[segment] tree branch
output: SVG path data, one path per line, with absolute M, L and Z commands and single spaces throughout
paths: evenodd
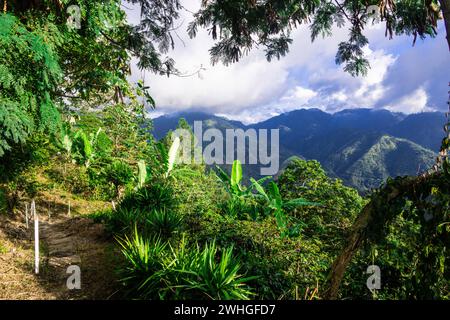
M 332 265 L 329 277 L 327 281 L 327 288 L 324 294 L 324 298 L 333 300 L 337 299 L 339 288 L 347 267 L 362 244 L 369 236 L 367 232 L 369 226 L 377 215 L 379 217 L 379 211 L 385 210 L 386 205 L 390 205 L 408 195 L 414 194 L 415 190 L 419 185 L 437 181 L 440 177 L 440 173 L 436 173 L 413 177 L 409 177 L 398 181 L 398 183 L 384 187 L 379 194 L 374 195 L 370 202 L 364 208 L 354 223 L 346 245 Z
M 446 37 L 449 48 L 449 52 L 450 50 L 450 0 L 439 0 L 442 13 L 443 14 L 446 31 Z

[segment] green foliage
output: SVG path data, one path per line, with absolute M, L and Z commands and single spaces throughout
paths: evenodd
M 24 144 L 32 132 L 37 129 L 55 133 L 60 123 L 59 114 L 50 94 L 60 80 L 61 70 L 58 64 L 58 58 L 55 52 L 55 44 L 47 39 L 55 40 L 59 35 L 54 25 L 49 22 L 44 29 L 30 30 L 13 15 L 2 13 L 0 19 L 0 106 L 0 158 L 6 151 L 11 149 L 11 144 Z
M 255 291 L 257 299 L 297 299 L 296 292 L 300 293 L 302 298 L 306 288 L 312 289 L 322 285 L 326 278 L 328 269 L 333 258 L 322 251 L 320 241 L 303 237 L 285 238 L 280 238 L 280 232 L 273 216 L 260 221 L 237 220 L 231 217 L 212 213 L 197 217 L 191 222 L 193 240 L 203 243 L 216 239 L 217 244 L 222 247 L 233 246 L 241 261 L 243 272 L 258 277 L 254 282 Z
M 230 194 L 234 196 L 243 196 L 248 194 L 252 190 L 246 188 L 241 185 L 242 179 L 242 166 L 240 160 L 235 160 L 232 165 L 231 176 L 228 176 L 220 167 L 216 167 L 219 177 L 222 181 Z
M 137 208 L 146 211 L 150 211 L 156 209 L 173 208 L 176 204 L 174 198 L 174 194 L 173 187 L 169 181 L 150 180 L 148 184 L 134 192 L 131 192 L 125 195 L 120 204 L 120 206 L 131 208 Z
M 136 232 L 131 240 L 127 237 L 118 239 L 127 262 L 119 271 L 122 276 L 122 282 L 130 294 L 142 299 L 248 299 L 252 294 L 245 282 L 253 278 L 244 278 L 239 274 L 240 264 L 233 255 L 233 248 L 223 249 L 219 257 L 217 247 L 215 243 L 206 244 L 203 250 L 198 247 L 188 247 L 184 237 L 178 247 L 171 247 L 157 238 L 145 239 Z
M 345 240 L 347 232 L 357 215 L 361 210 L 365 202 L 355 189 L 344 186 L 340 180 L 329 178 L 321 167 L 317 161 L 306 161 L 294 158 L 282 172 L 278 179 L 278 183 L 281 195 L 288 201 L 294 200 L 298 198 L 302 198 L 307 199 L 312 202 L 319 202 L 321 206 L 303 206 L 295 208 L 290 211 L 290 215 L 295 217 L 303 223 L 302 230 L 305 236 L 321 239 L 326 250 L 339 250 Z
M 227 176 L 229 175 L 219 167 L 217 167 L 217 174 L 225 187 L 230 197 L 231 198 L 222 203 L 222 210 L 230 216 L 242 219 L 257 219 L 259 216 L 259 211 L 257 207 L 258 204 L 252 192 L 255 187 L 261 187 L 260 184 L 272 177 L 266 177 L 257 181 L 251 180 L 252 184 L 248 187 L 246 187 L 241 184 L 242 180 L 242 166 L 240 160 L 235 160 L 232 165 L 231 176 Z
M 103 218 L 103 222 L 107 225 L 108 231 L 113 234 L 128 234 L 135 227 L 141 232 L 158 234 L 165 238 L 169 238 L 171 234 L 178 230 L 181 225 L 183 217 L 178 212 L 176 206 L 177 201 L 174 197 L 174 192 L 170 182 L 165 179 L 161 181 L 153 180 L 136 191 L 132 189 L 126 193 L 118 205 L 116 211 L 106 212 Z
M 124 266 L 119 269 L 119 273 L 121 276 L 121 281 L 125 287 L 129 295 L 134 295 L 139 294 L 140 299 L 147 299 L 157 297 L 158 292 L 163 279 L 162 276 L 164 271 L 163 258 L 167 244 L 158 238 L 150 239 L 142 238 L 135 229 L 134 234 L 131 239 L 126 236 L 122 239 L 117 239 L 121 247 L 126 261 Z
M 268 177 L 244 186 L 241 162 L 234 161 L 230 176 L 219 168 L 217 174 L 206 171 L 204 165 L 175 165 L 182 139 L 175 139 L 170 148 L 167 140 L 155 143 L 149 132 L 151 121 L 145 119 L 145 102 L 154 108 L 155 104 L 142 80 L 135 86 L 128 82 L 131 54 L 139 59 L 139 66 L 164 74 L 176 73 L 173 60 L 163 56 L 173 45 L 174 22 L 182 8 L 178 0 L 162 1 L 128 1 L 141 6 L 141 20 L 137 26 L 129 26 L 120 0 L 102 1 L 80 0 L 82 26 L 81 30 L 69 30 L 54 1 L 31 2 L 22 7 L 16 2 L 8 2 L 8 12 L 0 15 L 0 211 L 12 211 L 23 196 L 33 197 L 43 190 L 36 173 L 45 166 L 47 177 L 69 191 L 86 197 L 110 200 L 125 187 L 125 193 L 116 210 L 93 215 L 94 220 L 105 222 L 107 231 L 118 237 L 125 261 L 119 270 L 124 287 L 130 297 L 149 299 L 185 299 L 314 298 L 320 295 L 333 259 L 341 248 L 354 220 L 366 202 L 353 189 L 343 186 L 341 181 L 328 178 L 318 162 L 294 160 L 275 181 L 263 184 Z M 441 170 L 432 179 L 421 181 L 406 195 L 390 202 L 388 190 L 395 190 L 404 179 L 388 180 L 385 189 L 371 196 L 378 210 L 366 230 L 367 241 L 351 267 L 341 296 L 370 298 L 360 274 L 368 263 L 381 265 L 386 285 L 377 298 L 448 298 L 449 260 L 448 250 L 449 232 L 448 158 L 444 159 Z M 339 44 L 336 62 L 353 75 L 365 74 L 369 67 L 362 52 L 368 41 L 362 31 L 370 20 L 365 11 L 366 2 L 289 1 L 266 0 L 262 1 L 204 1 L 188 30 L 193 37 L 199 27 L 208 28 L 216 43 L 210 51 L 213 63 L 221 61 L 226 64 L 238 61 L 256 42 L 266 49 L 267 60 L 284 56 L 290 50 L 292 28 L 311 18 L 311 37 L 330 36 L 334 23 L 344 27 L 346 17 L 350 17 L 350 39 Z M 419 1 L 399 1 L 394 8 L 389 2 L 382 13 L 388 32 L 422 37 L 434 35 L 438 11 L 434 0 L 426 3 Z M 369 168 L 383 153 L 369 152 L 362 162 Z M 404 143 L 387 137 L 377 143 L 383 147 Z M 441 157 L 447 157 L 449 141 L 446 136 Z M 130 165 L 138 163 L 137 182 Z M 77 118 L 61 126 L 60 111 L 64 119 Z M 179 128 L 191 129 L 186 121 L 180 121 Z M 258 281 L 245 277 L 241 274 L 255 275 Z
M 123 207 L 119 207 L 117 210 L 105 212 L 105 216 L 103 217 L 103 221 L 106 225 L 107 231 L 113 234 L 129 234 L 133 229 L 139 225 L 141 226 L 145 218 L 143 216 L 143 212 L 138 209 L 134 209 Z
M 294 234 L 291 231 L 297 232 L 297 228 L 289 230 L 288 226 L 289 218 L 286 214 L 284 210 L 295 208 L 299 206 L 314 206 L 318 204 L 316 203 L 309 202 L 301 198 L 292 199 L 288 201 L 283 201 L 278 187 L 276 183 L 272 181 L 268 183 L 267 192 L 264 189 L 258 182 L 251 178 L 251 180 L 256 189 L 265 200 L 267 204 L 267 208 L 272 211 L 277 223 L 278 228 L 281 230 L 281 236 L 283 237 Z
M 241 267 L 239 262 L 233 255 L 233 247 L 223 248 L 220 255 L 215 242 L 206 243 L 202 251 L 199 246 L 192 248 L 187 247 L 183 239 L 178 248 L 172 250 L 173 260 L 173 266 L 169 273 L 169 279 L 171 279 L 173 284 L 168 288 L 174 291 L 173 296 L 177 299 L 190 299 L 247 300 L 254 295 L 251 290 L 245 283 L 252 280 L 256 277 L 242 277 L 239 273 Z
M 137 187 L 139 188 L 143 187 L 146 182 L 147 178 L 147 173 L 146 164 L 144 160 L 139 160 L 138 163 L 138 182 Z
M 162 210 L 153 210 L 147 215 L 145 223 L 148 230 L 160 236 L 161 238 L 166 239 L 170 237 L 173 233 L 179 230 L 183 221 L 183 217 L 178 211 L 161 209 Z
M 11 150 L 11 145 L 10 147 L 11 142 L 17 144 L 22 144 L 26 142 L 26 138 L 33 128 L 33 123 L 29 116 L 24 111 L 20 109 L 19 104 L 10 101 L 3 98 L 1 98 L 0 103 L 3 106 L 0 110 L 0 121 L 2 128 L 0 144 L 0 156 L 3 156 L 6 150 Z
M 333 25 L 349 28 L 349 39 L 339 44 L 335 60 L 337 64 L 344 64 L 344 70 L 355 76 L 366 75 L 369 67 L 368 61 L 365 57 L 363 49 L 368 43 L 368 39 L 364 36 L 363 31 L 366 26 L 374 22 L 367 9 L 371 5 L 378 5 L 378 2 L 354 1 L 299 1 L 295 0 L 233 1 L 226 2 L 214 0 L 202 2 L 202 7 L 195 15 L 195 20 L 189 24 L 188 29 L 190 37 L 195 37 L 200 26 L 210 30 L 210 34 L 215 43 L 210 50 L 212 63 L 216 63 L 220 61 L 227 65 L 238 61 L 257 44 L 265 49 L 267 60 L 278 59 L 286 55 L 292 42 L 292 30 L 302 24 L 308 22 L 312 22 L 310 26 L 311 36 L 313 42 L 319 35 L 331 37 Z M 386 34 L 392 39 L 393 33 L 411 35 L 415 38 L 435 37 L 437 30 L 437 22 L 440 12 L 437 0 L 425 2 L 419 1 L 401 0 L 384 4 L 380 13 L 382 20 L 386 27 Z
M 183 213 L 187 219 L 198 216 L 202 216 L 210 211 L 217 211 L 219 204 L 226 200 L 227 195 L 221 184 L 219 182 L 216 175 L 213 171 L 206 171 L 204 167 L 188 166 L 175 170 L 172 174 L 173 193 L 178 210 L 178 211 Z
M 101 124 L 105 129 L 106 135 L 111 138 L 112 155 L 117 158 L 126 158 L 145 159 L 148 155 L 148 150 L 152 145 L 153 138 L 148 132 L 152 129 L 148 127 L 149 122 L 144 122 L 143 109 L 143 105 L 136 102 L 128 104 L 112 104 L 103 109 L 100 116 L 102 120 Z
M 105 155 L 108 151 L 109 145 L 109 141 L 107 137 L 101 132 L 103 132 L 101 128 L 97 128 L 99 129 L 94 133 L 87 134 L 83 129 L 79 129 L 76 133 L 74 137 L 73 152 L 73 156 L 77 161 L 78 163 L 83 164 L 87 169 L 91 165 L 96 158 L 100 157 L 101 154 Z
M 132 168 L 128 164 L 124 162 L 119 160 L 114 160 L 105 170 L 106 179 L 113 184 L 116 188 L 117 193 L 119 196 L 119 187 L 124 186 L 132 182 L 134 175 Z

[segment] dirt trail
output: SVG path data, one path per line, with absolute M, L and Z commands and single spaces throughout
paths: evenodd
M 87 202 L 72 200 L 72 212 L 78 216 L 68 217 L 68 208 L 64 203 L 68 200 L 56 195 L 43 195 L 36 199 L 36 209 L 40 218 L 40 237 L 41 265 L 39 275 L 34 274 L 33 222 L 27 230 L 23 216 L 16 213 L 15 218 L 0 216 L 0 299 L 113 299 L 118 298 L 117 289 L 117 283 L 114 270 L 120 256 L 111 238 L 106 235 L 102 225 L 94 223 L 91 219 L 79 215 L 80 211 L 92 209 L 85 206 L 92 206 L 92 202 Z M 81 289 L 68 290 L 66 283 L 69 276 L 66 269 L 71 265 L 76 265 L 80 267 L 81 273 Z M 106 203 L 96 203 L 99 208 L 106 207 Z

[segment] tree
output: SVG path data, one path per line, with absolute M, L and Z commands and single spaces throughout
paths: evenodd
M 14 16 L 3 13 L 0 17 L 0 145 L 0 157 L 4 155 L 5 151 L 10 150 L 12 144 L 23 144 L 34 130 L 38 130 L 53 133 L 58 129 L 59 119 L 59 114 L 54 103 L 51 98 L 51 93 L 61 77 L 61 72 L 55 52 L 55 46 L 44 39 L 54 39 L 60 35 L 50 26 L 49 31 L 42 30 L 30 31 Z
M 170 48 L 170 30 L 177 15 L 175 9 L 179 8 L 178 1 L 130 1 L 134 3 L 139 2 L 143 9 L 142 23 L 136 27 L 127 23 L 125 13 L 122 9 L 120 0 L 99 1 L 91 0 L 81 0 L 76 3 L 80 8 L 81 29 L 70 28 L 65 24 L 68 16 L 66 9 L 72 2 L 65 0 L 47 0 L 25 1 L 4 1 L 3 11 L 0 15 L 0 102 L 0 157 L 11 148 L 11 144 L 24 144 L 28 136 L 35 130 L 41 130 L 53 134 L 58 134 L 60 111 L 82 107 L 97 108 L 110 101 L 125 103 L 136 99 L 136 91 L 140 91 L 146 102 L 154 107 L 154 103 L 147 93 L 148 87 L 141 85 L 134 91 L 132 86 L 128 81 L 130 59 L 132 55 L 139 57 L 139 66 L 159 73 L 170 74 L 173 70 L 173 60 L 160 56 Z
M 213 39 L 218 41 L 210 50 L 213 64 L 221 61 L 226 64 L 236 62 L 255 46 L 261 46 L 265 48 L 266 56 L 268 61 L 286 55 L 292 42 L 291 31 L 299 25 L 312 21 L 310 26 L 311 36 L 313 42 L 319 35 L 331 37 L 333 24 L 339 27 L 349 27 L 349 40 L 339 44 L 336 56 L 336 63 L 344 65 L 344 70 L 349 72 L 354 76 L 366 74 L 369 64 L 363 53 L 363 47 L 368 44 L 368 40 L 363 33 L 364 28 L 374 20 L 374 16 L 370 9 L 371 5 L 379 6 L 380 17 L 386 26 L 386 34 L 391 38 L 395 35 L 405 34 L 413 36 L 415 41 L 417 37 L 423 38 L 427 36 L 434 37 L 440 11 L 443 14 L 447 30 L 447 39 L 450 47 L 450 0 L 439 0 L 440 7 L 437 0 L 394 0 L 382 1 L 342 0 L 268 0 L 260 1 L 235 0 L 223 1 L 214 0 L 202 2 L 202 8 L 195 15 L 195 20 L 190 24 L 188 29 L 191 37 L 196 35 L 198 27 L 208 28 Z
M 365 203 L 364 199 L 359 195 L 357 191 L 349 187 L 344 186 L 341 180 L 329 178 L 321 166 L 320 163 L 314 160 L 307 161 L 299 159 L 293 159 L 281 173 L 278 178 L 278 182 L 282 196 L 288 200 L 299 198 L 304 198 L 310 201 L 320 203 L 320 206 L 303 206 L 293 210 L 291 214 L 298 218 L 304 225 L 302 233 L 306 236 L 313 238 L 320 239 L 326 248 L 334 252 L 338 252 L 344 243 L 347 231 L 363 207 Z
M 419 259 L 416 263 L 417 274 L 416 278 L 418 290 L 416 297 L 429 299 L 437 297 L 449 297 L 448 286 L 449 269 L 445 268 L 449 263 L 448 247 L 450 243 L 450 198 L 448 194 L 450 187 L 450 161 L 449 157 L 450 143 L 450 118 L 447 116 L 447 122 L 444 128 L 445 133 L 440 152 L 434 167 L 424 174 L 417 177 L 399 177 L 389 180 L 371 195 L 371 199 L 363 209 L 353 224 L 352 229 L 341 252 L 336 258 L 332 266 L 326 291 L 325 298 L 336 299 L 338 295 L 340 285 L 349 264 L 362 245 L 367 242 L 376 244 L 386 237 L 386 230 L 393 220 L 403 212 L 407 202 L 410 202 L 410 218 L 420 225 L 420 242 L 424 245 L 419 254 Z M 435 288 L 437 283 L 441 283 L 443 277 L 446 288 Z M 448 103 L 450 112 L 450 95 Z

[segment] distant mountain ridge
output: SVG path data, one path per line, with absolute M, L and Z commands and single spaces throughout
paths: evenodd
M 427 112 L 408 115 L 375 109 L 350 109 L 331 114 L 315 109 L 300 109 L 278 115 L 258 123 L 248 125 L 222 117 L 200 112 L 183 112 L 159 117 L 153 120 L 153 133 L 157 139 L 162 138 L 168 131 L 176 128 L 180 118 L 184 118 L 192 127 L 194 120 L 203 121 L 203 128 L 216 128 L 223 131 L 227 129 L 280 129 L 280 164 L 286 161 L 289 157 L 298 156 L 302 158 L 318 160 L 330 175 L 341 178 L 346 184 L 354 187 L 362 192 L 378 187 L 388 176 L 407 175 L 414 175 L 432 166 L 443 137 L 444 113 L 436 112 Z M 251 174 L 256 175 L 257 171 L 255 166 L 248 166 Z

